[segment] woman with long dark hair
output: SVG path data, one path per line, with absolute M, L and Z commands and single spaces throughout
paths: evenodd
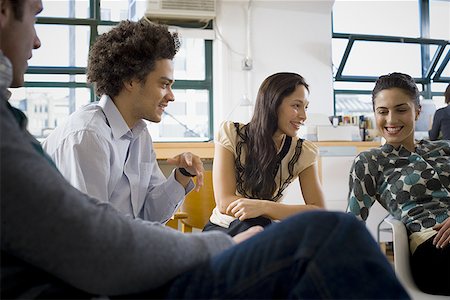
M 216 138 L 213 168 L 213 181 L 216 206 L 208 223 L 203 230 L 221 230 L 233 235 L 253 225 L 267 226 L 274 220 L 281 220 L 299 212 L 324 207 L 324 198 L 320 183 L 317 164 L 318 150 L 314 144 L 298 137 L 297 132 L 306 119 L 306 110 L 308 105 L 309 87 L 303 77 L 296 73 L 275 73 L 263 81 L 257 96 L 253 118 L 248 124 L 223 122 Z M 298 178 L 305 204 L 293 205 L 280 203 L 287 186 Z

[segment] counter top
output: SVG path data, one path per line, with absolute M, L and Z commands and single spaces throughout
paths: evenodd
M 157 159 L 165 159 L 173 157 L 183 152 L 191 152 L 199 156 L 204 159 L 212 159 L 214 156 L 214 142 L 158 142 L 154 144 L 154 148 L 157 155 Z M 356 147 L 358 152 L 365 149 L 378 147 L 381 145 L 379 141 L 361 142 L 333 141 L 328 141 L 326 142 L 314 142 L 317 146 L 322 147 L 346 147 L 344 146 L 352 147 Z
M 212 159 L 214 156 L 214 142 L 160 142 L 158 143 L 154 143 L 154 149 L 156 153 L 158 159 L 164 159 L 171 158 L 183 152 L 191 152 L 205 159 Z

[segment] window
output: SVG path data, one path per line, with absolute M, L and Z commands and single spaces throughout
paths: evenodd
M 333 32 L 359 34 L 400 36 L 408 36 L 415 37 L 420 36 L 419 19 L 419 7 L 417 1 L 358 1 L 336 0 L 333 7 Z
M 15 89 L 10 100 L 10 104 L 20 109 L 27 115 L 29 120 L 28 125 L 28 129 L 36 138 L 41 139 L 45 138 L 55 125 L 63 123 L 67 118 L 68 115 L 80 107 L 89 103 L 91 98 L 91 92 L 89 88 L 50 88 L 40 87 L 34 88 L 29 87 L 25 88 Z
M 20 109 L 29 117 L 29 131 L 40 140 L 44 139 L 55 127 L 65 122 L 68 116 L 82 106 L 97 100 L 92 86 L 87 83 L 86 71 L 89 47 L 98 35 L 112 28 L 121 20 L 128 19 L 136 20 L 141 18 L 146 8 L 147 1 L 139 0 L 118 1 L 114 0 L 43 0 L 44 9 L 37 19 L 36 30 L 42 44 L 41 48 L 34 51 L 25 78 L 25 87 L 12 90 L 11 104 Z M 180 32 L 182 46 L 174 61 L 174 69 L 175 83 L 173 87 L 176 101 L 169 104 L 162 122 L 148 125 L 154 141 L 206 141 L 211 139 L 213 134 L 212 125 L 212 30 L 186 28 L 179 24 L 168 28 Z
M 174 59 L 174 75 L 175 79 L 174 88 L 175 101 L 169 104 L 161 122 L 152 124 L 148 127 L 154 140 L 161 141 L 206 141 L 211 140 L 213 135 L 212 122 L 212 40 L 206 38 L 193 38 L 188 37 L 182 38 L 181 47 Z M 188 31 L 180 37 L 188 35 Z
M 430 27 L 430 38 L 439 39 L 449 39 L 450 35 L 450 1 L 446 0 L 442 0 L 438 1 L 430 1 L 429 5 L 430 19 L 429 25 Z
M 332 44 L 334 77 L 335 109 L 335 115 L 372 115 L 371 99 L 370 95 L 376 79 L 381 75 L 396 71 L 407 73 L 414 77 L 425 101 L 432 100 L 438 108 L 443 106 L 443 92 L 450 79 L 450 45 L 448 39 L 450 35 L 450 1 L 430 1 L 426 0 L 408 1 L 344 1 L 338 0 L 334 3 L 333 12 L 333 40 Z

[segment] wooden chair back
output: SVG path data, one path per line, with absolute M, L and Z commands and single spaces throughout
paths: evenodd
M 196 228 L 201 229 L 206 225 L 216 204 L 214 198 L 212 176 L 212 170 L 205 170 L 204 175 L 204 184 L 199 192 L 193 191 L 186 196 L 185 200 L 181 206 L 180 211 L 187 214 L 187 218 L 181 219 L 182 229 L 183 232 L 192 232 L 192 228 Z

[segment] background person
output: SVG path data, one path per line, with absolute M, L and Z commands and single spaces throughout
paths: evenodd
M 412 274 L 417 285 L 421 290 L 428 293 L 450 295 L 450 246 L 450 223 L 449 219 L 450 193 L 450 140 L 431 142 L 424 140 L 416 142 L 414 138 L 415 123 L 420 113 L 419 92 L 413 78 L 406 74 L 392 73 L 378 78 L 372 93 L 373 107 L 377 129 L 387 142 L 382 147 L 361 152 L 355 159 L 351 169 L 350 177 L 349 210 L 365 222 L 369 214 L 369 209 L 375 201 L 379 202 L 391 215 L 405 224 L 409 236 Z
M 439 109 L 435 113 L 433 119 L 432 127 L 429 131 L 429 136 L 430 140 L 434 140 L 441 139 L 450 140 L 450 83 L 446 89 L 444 94 L 445 102 L 447 106 Z
M 213 167 L 213 181 L 216 206 L 204 230 L 221 230 L 233 235 L 255 224 L 266 226 L 273 220 L 281 220 L 300 212 L 324 207 L 324 198 L 319 179 L 317 166 L 318 148 L 312 143 L 297 137 L 297 132 L 306 119 L 306 111 L 308 104 L 309 88 L 303 77 L 294 73 L 276 73 L 265 79 L 261 85 L 257 96 L 253 118 L 247 125 L 225 121 L 221 126 L 216 139 Z M 298 179 L 306 205 L 292 205 L 280 203 L 287 185 Z
M 159 168 L 151 138 L 144 120 L 157 123 L 161 121 L 161 117 L 169 103 L 175 100 L 171 87 L 174 81 L 172 60 L 179 47 L 178 35 L 169 33 L 167 27 L 153 24 L 144 19 L 138 22 L 124 21 L 108 32 L 99 36 L 90 50 L 87 73 L 89 81 L 95 84 L 97 95 L 101 97 L 100 101 L 83 107 L 71 115 L 66 123 L 55 129 L 43 143 L 43 147 L 52 158 L 60 171 L 70 183 L 81 191 L 104 202 L 109 202 L 121 212 L 150 221 L 167 222 L 184 199 L 185 195 L 192 190 L 194 185 L 189 174 L 198 175 L 197 190 L 203 183 L 203 164 L 199 157 L 189 152 L 181 154 L 167 161 L 177 167 L 167 179 Z

